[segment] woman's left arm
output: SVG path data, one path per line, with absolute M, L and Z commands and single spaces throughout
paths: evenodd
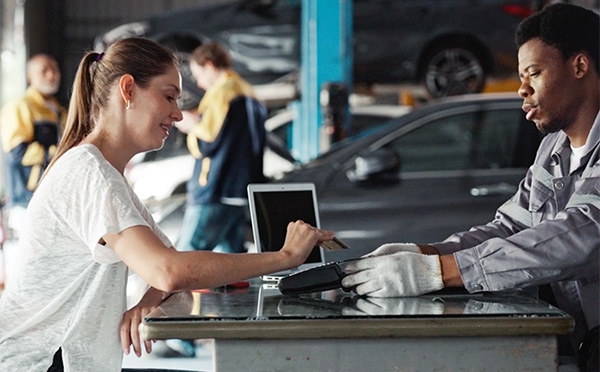
M 122 347 L 125 354 L 129 355 L 131 345 L 137 357 L 141 357 L 142 352 L 141 347 L 141 338 L 139 332 L 139 326 L 144 317 L 159 305 L 169 294 L 151 287 L 150 287 L 139 302 L 139 303 L 124 313 L 120 332 Z M 150 353 L 152 349 L 151 345 L 151 341 L 143 340 L 146 352 Z

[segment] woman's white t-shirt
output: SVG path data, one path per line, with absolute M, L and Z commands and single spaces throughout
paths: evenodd
M 54 165 L 34 194 L 26 212 L 26 226 L 20 241 L 19 250 L 12 276 L 8 280 L 6 291 L 0 298 L 0 371 L 47 371 L 51 364 L 54 353 L 61 347 L 65 371 L 121 371 L 122 359 L 119 331 L 126 304 L 127 267 L 111 248 L 97 244 L 105 234 L 116 234 L 132 226 L 149 226 L 167 247 L 172 245 L 159 229 L 149 213 L 134 193 L 124 178 L 102 155 L 94 145 L 80 145 L 66 152 Z

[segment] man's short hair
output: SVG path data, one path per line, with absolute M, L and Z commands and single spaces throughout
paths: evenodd
M 209 42 L 199 46 L 193 51 L 191 56 L 191 60 L 202 66 L 207 62 L 211 62 L 216 68 L 221 69 L 228 69 L 232 67 L 232 59 L 230 55 L 226 49 L 218 43 L 213 42 Z
M 600 41 L 600 16 L 592 11 L 579 6 L 563 3 L 558 3 L 546 7 L 541 11 L 523 20 L 517 28 L 515 35 L 515 41 L 518 48 L 533 38 L 539 38 L 542 42 L 559 50 L 562 54 L 565 60 L 580 52 L 584 52 L 592 59 L 596 72 L 600 73 L 599 61 L 600 57 L 599 47 Z

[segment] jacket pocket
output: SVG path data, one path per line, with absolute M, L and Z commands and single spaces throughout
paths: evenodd
M 531 189 L 529 204 L 529 212 L 540 212 L 549 199 L 553 196 L 554 192 L 546 186 L 539 182 L 534 182 Z

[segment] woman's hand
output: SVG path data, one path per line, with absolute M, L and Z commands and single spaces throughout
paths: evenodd
M 133 349 L 137 357 L 141 357 L 142 353 L 141 346 L 141 338 L 139 332 L 139 326 L 144 317 L 159 305 L 166 297 L 165 292 L 163 292 L 151 287 L 145 294 L 138 304 L 124 313 L 123 319 L 120 332 L 122 347 L 125 354 L 129 356 L 130 348 L 133 344 Z M 152 349 L 151 341 L 143 340 L 146 352 L 150 353 Z
M 285 242 L 280 252 L 285 255 L 289 263 L 289 267 L 296 267 L 303 263 L 308 257 L 314 246 L 320 245 L 322 242 L 332 240 L 334 236 L 334 232 L 316 228 L 300 220 L 288 224 Z

